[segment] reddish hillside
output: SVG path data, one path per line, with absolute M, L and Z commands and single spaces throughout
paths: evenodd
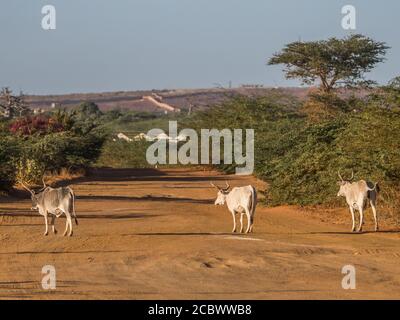
M 53 103 L 58 106 L 69 107 L 75 106 L 85 101 L 92 101 L 99 105 L 100 109 L 105 110 L 109 110 L 114 108 L 129 109 L 140 111 L 147 111 L 151 112 L 164 111 L 146 99 L 142 100 L 143 96 L 150 96 L 154 94 L 161 96 L 163 102 L 181 110 L 189 109 L 191 105 L 196 108 L 206 108 L 211 105 L 214 105 L 235 94 L 242 94 L 250 96 L 260 96 L 265 95 L 273 91 L 279 91 L 292 94 L 302 99 L 307 93 L 308 89 L 304 88 L 281 88 L 277 89 L 271 88 L 246 88 L 224 89 L 213 88 L 215 89 L 188 89 L 149 91 L 116 92 L 98 93 L 76 94 L 38 96 L 26 96 L 26 102 L 34 108 L 50 109 Z

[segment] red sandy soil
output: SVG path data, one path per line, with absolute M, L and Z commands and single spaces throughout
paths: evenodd
M 231 234 L 232 220 L 226 207 L 214 207 L 213 202 L 217 192 L 208 185 L 211 180 L 222 185 L 226 179 L 234 186 L 253 184 L 260 189 L 264 188 L 263 184 L 251 177 L 227 176 L 212 171 L 171 169 L 165 170 L 101 169 L 89 177 L 71 181 L 77 197 L 76 206 L 80 224 L 74 227 L 74 237 L 62 237 L 65 219 L 57 218 L 58 235 L 43 236 L 44 229 L 43 218 L 30 210 L 30 199 L 4 199 L 0 201 L 0 299 L 249 299 L 367 299 L 400 298 L 400 274 L 398 266 L 400 262 L 399 233 L 386 227 L 381 233 L 366 232 L 359 234 L 350 234 L 350 218 L 342 209 L 343 222 L 332 224 L 332 216 L 322 220 L 324 212 L 309 212 L 292 207 L 267 208 L 259 205 L 256 212 L 254 233 L 249 235 Z M 56 267 L 57 289 L 50 292 L 41 288 L 43 265 L 52 265 Z M 342 290 L 342 267 L 350 264 L 356 267 L 356 290 Z M 373 225 L 369 219 L 364 230 L 373 230 Z

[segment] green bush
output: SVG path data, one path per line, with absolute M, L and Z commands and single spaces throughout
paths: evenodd
M 100 154 L 100 150 L 104 140 L 104 138 L 90 133 L 84 136 L 75 135 L 69 132 L 62 132 L 47 135 L 43 137 L 33 136 L 28 137 L 24 142 L 23 147 L 22 158 L 34 160 L 42 166 L 44 170 L 57 170 L 64 167 L 73 167 L 71 168 L 85 167 L 91 164 Z
M 3 134 L 4 135 L 0 135 L 0 190 L 7 190 L 15 183 L 16 177 L 15 162 L 18 157 L 20 150 L 17 140 L 12 137 L 9 137 Z
M 137 141 L 127 142 L 119 139 L 115 141 L 112 139 L 108 139 L 105 143 L 100 154 L 99 158 L 96 163 L 96 166 L 102 167 L 125 168 L 143 168 L 150 167 L 146 159 L 146 151 L 149 143 L 145 141 Z
M 371 100 L 361 108 L 361 102 L 353 97 L 345 102 L 358 108 L 348 108 L 353 111 L 341 111 L 336 113 L 334 117 L 314 122 L 302 115 L 300 103 L 294 99 L 273 96 L 259 99 L 237 98 L 219 107 L 196 114 L 191 122 L 197 129 L 210 127 L 210 124 L 219 129 L 226 128 L 253 128 L 255 132 L 255 175 L 269 183 L 269 202 L 274 205 L 285 204 L 311 205 L 318 204 L 333 204 L 338 200 L 336 196 L 338 188 L 336 183 L 338 179 L 337 173 L 340 169 L 343 175 L 350 175 L 354 169 L 356 179 L 365 179 L 379 182 L 388 193 L 393 195 L 393 190 L 399 190 L 400 168 L 400 112 L 395 108 L 383 108 Z M 227 172 L 233 172 L 234 166 L 219 166 Z
M 0 141 L 0 178 L 1 188 L 8 189 L 17 181 L 22 180 L 30 183 L 39 182 L 45 171 L 58 171 L 63 168 L 75 169 L 89 166 L 97 159 L 100 154 L 101 148 L 106 137 L 106 133 L 99 129 L 97 125 L 89 120 L 82 122 L 74 119 L 74 113 L 70 113 L 65 111 L 58 111 L 51 115 L 50 119 L 61 122 L 63 130 L 59 132 L 42 131 L 30 134 L 23 131 L 18 134 L 13 134 L 10 129 L 12 123 L 6 122 L 0 123 L 1 128 Z

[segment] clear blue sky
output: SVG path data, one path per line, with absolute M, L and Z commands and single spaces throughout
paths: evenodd
M 274 86 L 298 85 L 294 82 L 285 80 L 280 67 L 265 66 L 267 58 L 291 41 L 323 39 L 332 36 L 341 37 L 349 33 L 341 28 L 341 9 L 343 5 L 351 4 L 357 7 L 357 32 L 388 43 L 392 48 L 387 57 L 387 61 L 370 74 L 370 78 L 384 83 L 400 73 L 400 51 L 399 22 L 400 1 L 396 0 L 351 0 L 347 1 L 333 0 L 104 0 L 2 0 L 0 12 L 0 86 L 9 86 L 14 89 L 36 94 L 113 91 L 118 90 L 189 88 L 212 87 L 215 82 L 225 85 L 231 80 L 234 86 L 245 83 L 256 83 Z M 57 12 L 57 30 L 45 32 L 41 27 L 41 7 L 47 4 L 55 5 Z

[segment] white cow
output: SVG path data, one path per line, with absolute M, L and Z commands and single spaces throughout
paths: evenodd
M 120 133 L 117 135 L 118 139 L 123 140 L 127 142 L 132 142 L 133 140 L 124 134 L 122 133 Z
M 355 210 L 358 210 L 360 214 L 360 220 L 358 230 L 358 232 L 362 231 L 364 211 L 367 205 L 367 201 L 369 201 L 373 212 L 375 223 L 375 231 L 379 231 L 377 214 L 376 207 L 376 202 L 379 189 L 378 183 L 373 184 L 373 183 L 362 180 L 355 182 L 351 182 L 355 176 L 353 171 L 352 176 L 349 180 L 344 180 L 338 171 L 339 178 L 342 180 L 337 183 L 340 187 L 339 191 L 337 195 L 339 198 L 341 196 L 346 198 L 346 201 L 349 207 L 352 217 L 352 232 L 356 231 L 355 230 Z
M 226 181 L 226 187 L 224 188 L 218 187 L 212 183 L 210 184 L 214 187 L 218 189 L 217 198 L 214 205 L 224 205 L 226 201 L 226 203 L 228 208 L 232 215 L 233 219 L 233 228 L 232 232 L 236 232 L 236 214 L 241 214 L 240 221 L 241 225 L 240 232 L 241 234 L 243 231 L 243 217 L 246 213 L 248 223 L 247 228 L 245 233 L 252 232 L 253 228 L 255 211 L 257 203 L 257 193 L 255 188 L 252 185 L 240 187 L 236 187 L 229 191 L 230 187 Z
M 48 236 L 48 214 L 50 214 L 52 218 L 51 222 L 53 233 L 56 234 L 57 232 L 54 224 L 55 218 L 60 216 L 64 213 L 66 216 L 66 226 L 64 236 L 66 236 L 69 228 L 69 236 L 72 236 L 73 232 L 72 225 L 71 216 L 75 217 L 74 218 L 77 226 L 78 222 L 75 210 L 75 195 L 73 191 L 70 187 L 53 188 L 46 185 L 43 180 L 44 187 L 41 190 L 36 192 L 30 188 L 21 181 L 22 186 L 31 193 L 32 206 L 31 210 L 38 210 L 40 215 L 44 216 L 45 222 L 45 231 L 44 235 Z

